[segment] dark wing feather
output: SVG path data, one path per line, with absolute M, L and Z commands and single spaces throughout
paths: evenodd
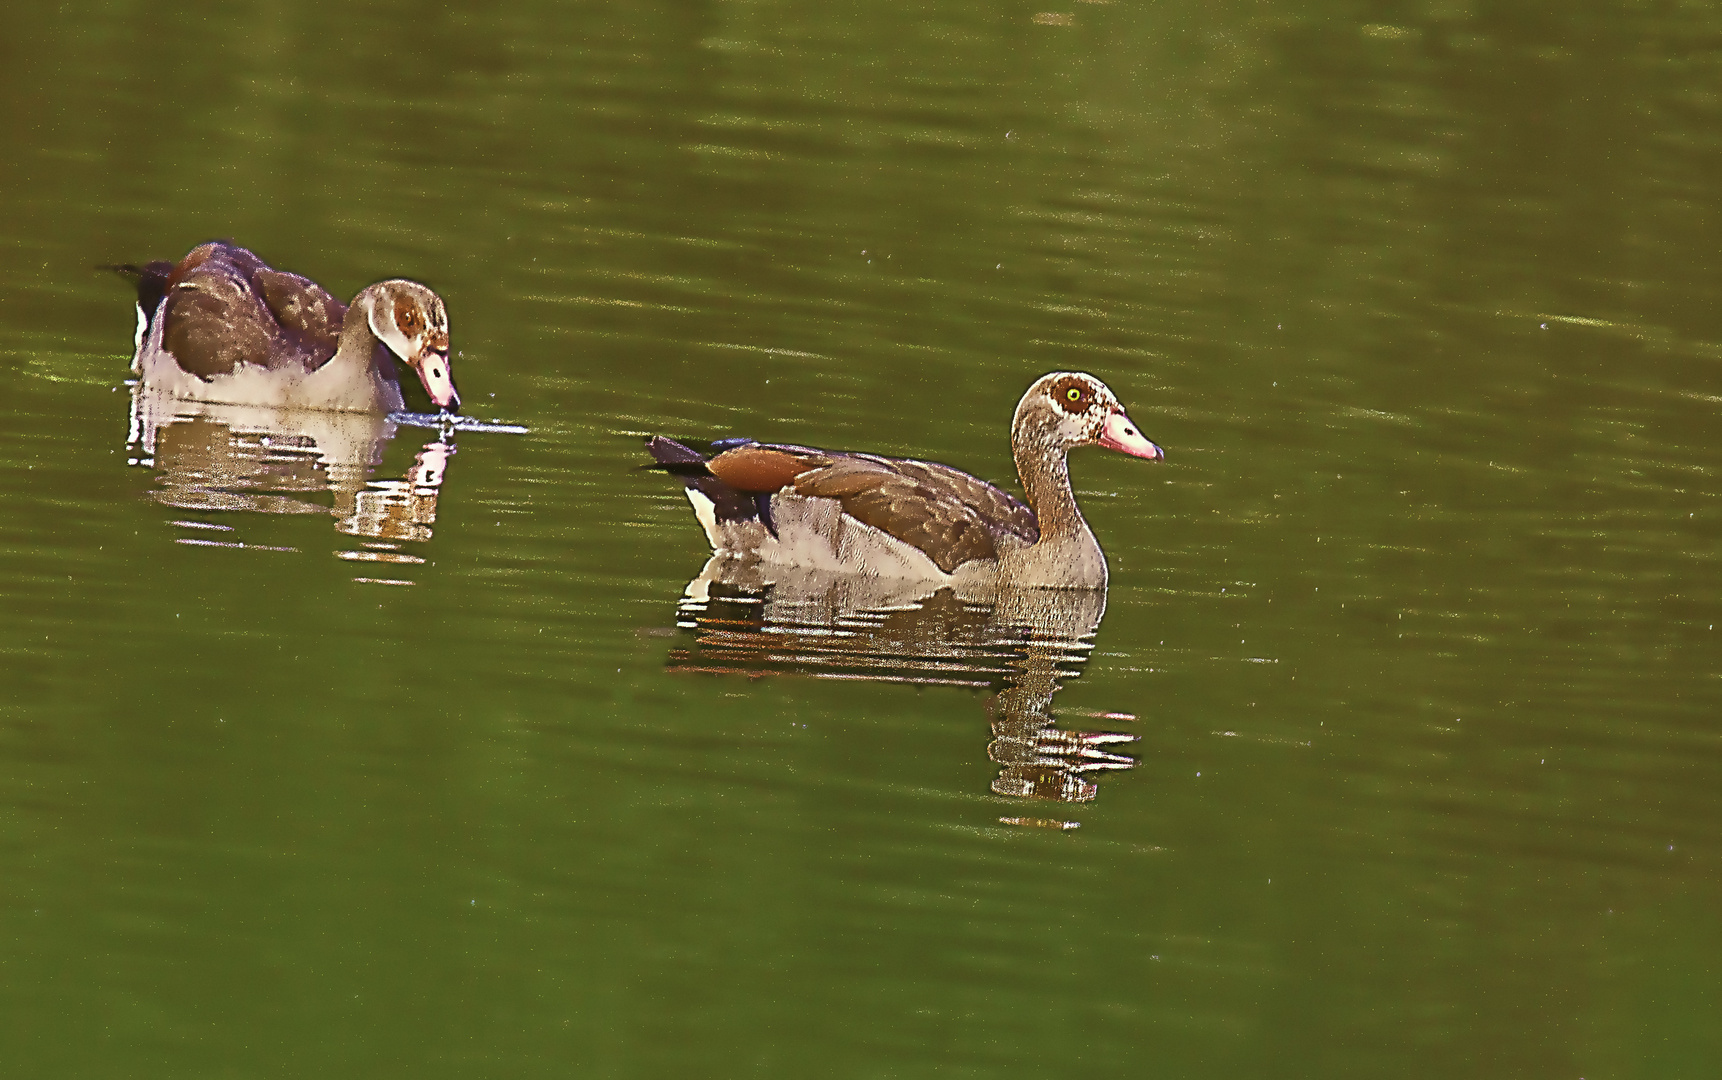
M 941 464 L 861 455 L 829 455 L 830 464 L 797 476 L 794 487 L 799 495 L 838 499 L 847 514 L 924 552 L 947 574 L 970 560 L 997 558 L 1007 536 L 1032 544 L 1038 537 L 1038 528 L 1031 510 L 1007 493 L 970 475 Z
M 758 510 L 753 496 L 736 491 L 705 469 L 706 457 L 699 452 L 675 440 L 660 435 L 647 438 L 647 447 L 657 464 L 680 478 L 685 487 L 699 491 L 713 502 L 715 518 L 720 522 L 758 519 Z
M 140 267 L 133 264 L 110 265 L 101 268 L 112 270 L 133 280 L 136 286 L 138 297 L 137 302 L 144 315 L 146 322 L 153 321 L 161 301 L 165 297 L 169 279 L 174 270 L 174 264 L 164 260 L 154 260 Z
M 703 466 L 706 460 L 705 456 L 692 448 L 675 440 L 662 436 L 650 436 L 645 440 L 648 451 L 659 465 L 670 466 Z

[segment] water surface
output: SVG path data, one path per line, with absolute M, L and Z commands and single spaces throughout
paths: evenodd
M 341 11 L 99 5 L 15 12 L 3 58 L 0 514 L 0 1061 L 16 1076 L 752 1075 L 1713 1076 L 1722 1062 L 1719 662 L 1722 195 L 1714 14 L 1598 4 L 1542 15 L 1435 6 L 1392 23 L 1337 5 L 547 5 L 465 10 L 364 2 Z M 641 470 L 640 434 L 736 435 L 928 457 L 1009 481 L 1008 415 L 1024 386 L 1059 367 L 1100 374 L 1169 457 L 1163 466 L 1085 451 L 1072 472 L 1113 571 L 1102 619 L 1033 636 L 1019 620 L 920 599 L 893 615 L 791 592 L 686 607 L 708 552 L 675 483 Z M 134 320 L 125 283 L 97 265 L 172 256 L 221 236 L 347 296 L 387 275 L 427 280 L 446 298 L 468 411 L 529 433 L 273 429 L 253 418 L 202 416 L 140 443 L 127 378 Z M 1062 732 L 1132 734 L 1048 785 L 1002 785 L 1049 718 Z M 909 679 L 957 656 L 979 674 Z

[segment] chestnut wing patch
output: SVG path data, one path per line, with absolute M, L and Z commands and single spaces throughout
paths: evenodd
M 707 469 L 720 480 L 735 490 L 750 493 L 774 493 L 793 484 L 801 474 L 829 463 L 830 458 L 818 452 L 797 447 L 750 444 L 722 452 L 706 462 Z
M 1039 535 L 1032 512 L 1008 494 L 964 472 L 936 463 L 858 455 L 831 455 L 829 465 L 798 475 L 794 488 L 800 495 L 838 499 L 847 514 L 924 552 L 945 574 L 974 559 L 997 559 L 1006 536 L 1032 543 Z

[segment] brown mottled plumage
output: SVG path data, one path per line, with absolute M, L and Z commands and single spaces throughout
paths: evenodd
M 1012 431 L 1013 450 L 1029 504 L 971 475 L 938 463 L 752 442 L 727 446 L 701 463 L 698 452 L 662 436 L 647 443 L 660 468 L 681 475 L 715 551 L 757 556 L 764 561 L 893 576 L 945 577 L 991 575 L 1028 586 L 1099 587 L 1107 580 L 1104 558 L 1075 505 L 1064 460 L 1070 448 L 1091 443 L 1157 461 L 1162 452 L 1138 434 L 1114 396 L 1097 378 L 1081 373 L 1054 373 L 1036 381 L 1019 403 Z
M 233 373 L 244 362 L 273 368 L 296 365 L 311 371 L 334 356 L 347 306 L 309 279 L 271 269 L 249 250 L 230 245 L 206 244 L 195 250 L 168 274 L 163 286 L 166 303 L 156 316 L 165 320 L 163 347 L 175 357 L 182 369 L 205 379 Z
M 706 463 L 712 474 L 740 492 L 773 492 L 787 488 L 804 497 L 836 499 L 847 515 L 923 551 L 947 575 L 968 560 L 998 558 L 1001 540 L 1006 534 L 1031 544 L 1038 538 L 1038 527 L 1029 508 L 1010 495 L 970 475 L 941 464 L 860 454 L 832 453 L 796 448 L 753 445 L 728 450 Z

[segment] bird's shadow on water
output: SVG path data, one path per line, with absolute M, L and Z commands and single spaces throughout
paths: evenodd
M 172 523 L 186 532 L 174 541 L 188 546 L 274 552 L 296 551 L 293 546 L 245 541 L 244 515 L 330 515 L 338 533 L 357 542 L 333 553 L 348 562 L 385 566 L 391 576 L 378 578 L 372 568 L 354 580 L 387 584 L 410 584 L 397 575 L 427 559 L 412 550 L 432 540 L 440 496 L 456 451 L 453 426 L 439 426 L 399 477 L 376 477 L 386 450 L 403 426 L 395 418 L 368 413 L 213 404 L 181 400 L 133 386 L 127 440 L 127 464 L 155 472 L 150 497 L 162 506 L 187 513 Z
M 1137 739 L 1135 735 L 1060 728 L 1051 703 L 1064 682 L 1079 675 L 1090 656 L 1107 601 L 1104 590 L 1004 589 L 967 597 L 923 583 L 768 566 L 757 561 L 716 554 L 688 585 L 678 608 L 677 625 L 694 636 L 691 646 L 673 649 L 666 663 L 670 671 L 782 676 L 971 687 L 993 691 L 985 706 L 992 735 L 986 753 L 1000 768 L 990 787 L 997 796 L 1067 803 L 1087 802 L 1096 798 L 1100 773 L 1130 769 L 1137 761 L 1111 748 Z M 1071 822 L 1011 815 L 1000 819 L 1008 824 L 1071 827 Z M 1129 712 L 1089 714 L 1115 720 L 1134 720 Z

